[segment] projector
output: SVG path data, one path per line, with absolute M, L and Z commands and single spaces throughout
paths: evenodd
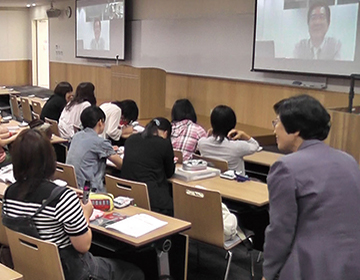
M 56 9 L 52 7 L 50 9 L 46 11 L 48 19 L 49 18 L 55 18 L 60 16 L 61 15 L 61 11 L 60 9 Z

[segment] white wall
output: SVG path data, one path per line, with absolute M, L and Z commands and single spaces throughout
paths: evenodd
M 170 72 L 222 77 L 240 80 L 249 80 L 282 84 L 290 84 L 295 80 L 308 81 L 313 84 L 322 84 L 327 82 L 328 90 L 347 92 L 349 88 L 349 80 L 335 78 L 327 79 L 323 77 L 290 75 L 271 73 L 251 72 L 252 43 L 254 8 L 255 0 L 133 0 L 127 1 L 126 26 L 126 42 L 125 59 L 122 63 L 139 67 L 158 67 Z M 64 10 L 68 5 L 73 9 L 73 16 L 69 19 L 63 14 L 58 18 L 49 19 L 50 33 L 50 61 L 105 66 L 115 64 L 113 60 L 75 58 L 75 0 L 55 2 L 55 7 Z M 32 8 L 32 19 L 35 15 L 41 16 L 48 7 Z M 175 45 L 182 38 L 181 45 Z M 213 36 L 211 30 L 215 30 Z M 214 37 L 214 41 L 208 39 Z
M 31 46 L 31 29 L 29 23 L 29 14 L 27 9 L 2 9 L 0 12 L 0 55 L 0 60 L 26 60 L 31 58 L 31 48 L 28 47 Z

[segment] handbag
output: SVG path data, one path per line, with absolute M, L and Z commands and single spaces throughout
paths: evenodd
M 12 217 L 4 213 L 2 209 L 2 222 L 4 226 L 14 231 L 22 233 L 36 238 L 41 238 L 35 224 L 33 218 L 39 213 L 51 202 L 63 191 L 64 187 L 55 187 L 48 198 L 42 204 L 36 211 L 33 215 L 25 215 L 16 217 Z M 6 192 L 3 199 L 6 200 Z

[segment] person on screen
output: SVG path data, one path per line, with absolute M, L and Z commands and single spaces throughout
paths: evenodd
M 92 39 L 90 47 L 94 50 L 104 50 L 105 48 L 105 41 L 101 36 L 101 23 L 100 19 L 95 19 L 94 22 L 93 26 L 94 34 L 95 38 Z
M 323 2 L 315 2 L 309 9 L 307 19 L 308 26 L 310 38 L 308 39 L 304 39 L 297 43 L 294 50 L 294 58 L 303 59 L 337 60 L 341 59 L 340 50 L 341 52 L 341 43 L 337 38 L 331 37 L 326 36 L 330 23 L 331 14 L 329 6 Z

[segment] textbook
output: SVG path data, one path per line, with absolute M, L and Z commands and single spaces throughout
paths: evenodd
M 207 169 L 193 171 L 185 170 L 181 167 L 177 167 L 174 174 L 174 178 L 187 182 L 190 181 L 199 180 L 213 177 L 221 175 L 220 174 L 220 170 L 215 168 L 209 167 L 205 168 Z

